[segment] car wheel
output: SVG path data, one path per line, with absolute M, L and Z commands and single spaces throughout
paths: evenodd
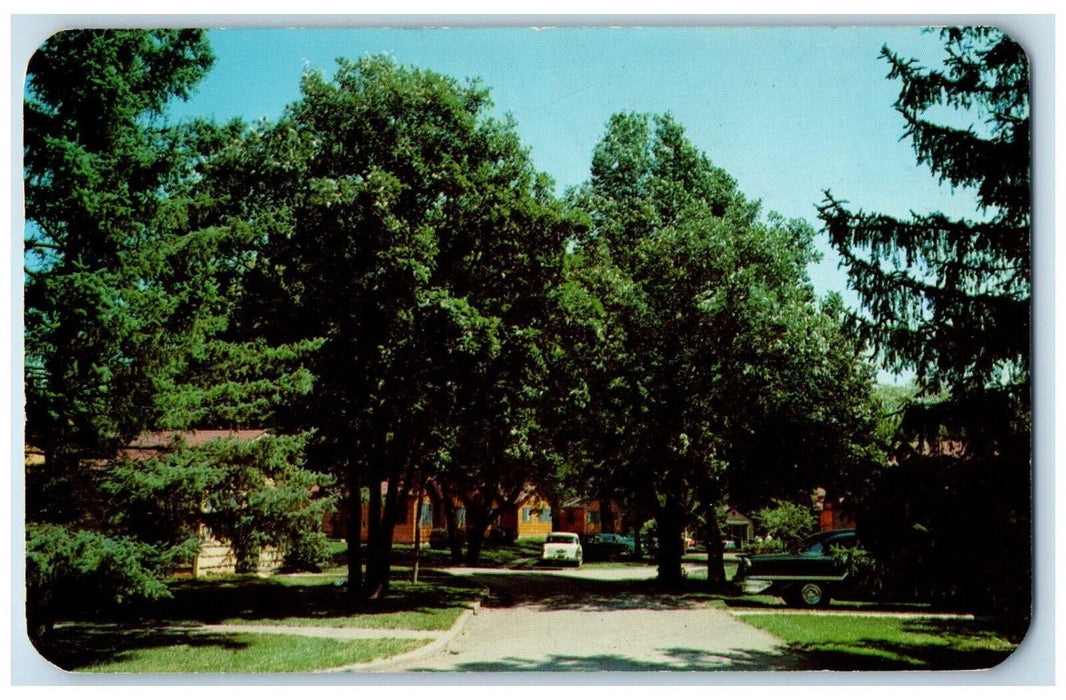
M 799 587 L 796 596 L 799 603 L 805 607 L 824 607 L 828 606 L 830 598 L 829 591 L 822 584 L 812 582 L 806 583 Z

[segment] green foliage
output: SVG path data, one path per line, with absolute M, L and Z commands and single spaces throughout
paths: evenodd
M 830 196 L 820 211 L 826 230 L 848 266 L 851 279 L 869 315 L 860 327 L 894 369 L 914 369 L 923 388 L 949 387 L 956 393 L 980 391 L 989 385 L 1014 386 L 1024 392 L 1029 366 L 1030 232 L 1030 169 L 1029 72 L 1024 50 L 1002 32 L 991 28 L 962 27 L 942 30 L 947 58 L 942 68 L 925 68 L 884 48 L 881 55 L 891 66 L 889 78 L 902 82 L 895 108 L 907 121 L 905 136 L 912 140 L 919 164 L 929 167 L 936 179 L 974 195 L 976 220 L 951 220 L 941 214 L 913 215 L 909 220 L 850 211 Z M 958 128 L 938 122 L 943 107 L 957 110 L 961 117 L 983 121 Z
M 577 237 L 563 294 L 576 389 L 570 400 L 578 417 L 573 423 L 575 453 L 593 464 L 601 464 L 615 481 L 642 498 L 640 506 L 659 520 L 661 577 L 680 577 L 680 532 L 693 513 L 710 514 L 727 493 L 747 508 L 825 482 L 843 482 L 848 474 L 868 468 L 879 456 L 870 438 L 875 418 L 870 395 L 872 374 L 844 329 L 840 299 L 815 300 L 805 269 L 815 256 L 811 226 L 775 216 L 760 217 L 758 203 L 747 201 L 731 178 L 692 145 L 672 117 L 616 114 L 594 155 L 591 181 L 570 195 L 571 202 L 589 215 L 589 230 Z
M 45 461 L 27 473 L 29 614 L 49 617 L 76 599 L 120 601 L 165 593 L 159 578 L 179 553 L 187 553 L 186 533 L 175 533 L 158 547 L 102 529 L 96 471 L 88 468 L 92 460 L 105 459 L 159 418 L 161 388 L 174 360 L 202 330 L 196 308 L 211 286 L 198 276 L 183 278 L 170 268 L 181 269 L 183 235 L 168 228 L 163 214 L 168 193 L 179 188 L 193 159 L 181 135 L 159 120 L 170 98 L 187 96 L 213 60 L 200 30 L 76 30 L 56 33 L 29 60 L 24 102 L 26 443 L 42 450 Z
M 314 492 L 332 485 L 332 477 L 303 468 L 303 436 L 281 436 L 265 435 L 253 440 L 217 439 L 198 447 L 187 447 L 178 436 L 172 449 L 158 457 L 137 463 L 127 459 L 111 467 L 102 490 L 116 501 L 111 526 L 147 541 L 171 542 L 199 535 L 201 526 L 207 526 L 214 535 L 230 543 L 236 555 L 238 571 L 257 571 L 260 548 L 270 544 L 285 551 L 290 566 L 316 567 L 326 559 L 324 536 L 318 532 L 326 512 L 333 508 L 333 498 L 314 498 Z
M 318 530 L 312 530 L 297 528 L 288 532 L 287 541 L 284 546 L 283 560 L 281 569 L 285 572 L 319 572 L 333 561 L 333 549 L 330 542 L 325 533 Z
M 387 587 L 388 543 L 402 485 L 416 482 L 415 469 L 427 476 L 446 472 L 458 491 L 472 481 L 479 490 L 503 479 L 507 492 L 543 463 L 538 409 L 546 372 L 545 307 L 547 291 L 559 273 L 566 222 L 545 178 L 535 172 L 510 123 L 490 118 L 488 93 L 476 83 L 462 84 L 435 73 L 402 67 L 381 56 L 341 62 L 332 81 L 313 71 L 303 76 L 301 99 L 290 106 L 281 122 L 247 131 L 212 164 L 208 185 L 236 204 L 229 226 L 254 231 L 255 251 L 239 304 L 240 333 L 276 344 L 316 342 L 307 362 L 317 389 L 304 400 L 293 401 L 287 417 L 296 426 L 317 428 L 310 453 L 314 464 L 329 465 L 345 477 L 346 487 L 389 485 L 384 504 L 370 501 L 369 589 Z
M 753 513 L 753 518 L 760 530 L 767 533 L 782 543 L 785 549 L 792 549 L 799 545 L 805 538 L 814 532 L 816 524 L 816 519 L 809 506 L 774 499 L 772 507 L 762 509 Z
M 843 258 L 864 308 L 854 323 L 892 370 L 914 370 L 919 391 L 898 417 L 896 466 L 879 477 L 867 499 L 874 529 L 868 542 L 883 566 L 907 572 L 904 586 L 933 596 L 998 609 L 1006 606 L 1026 617 L 1029 611 L 1031 572 L 1031 381 L 1030 376 L 1031 238 L 1029 70 L 1024 50 L 1001 30 L 985 27 L 954 27 L 941 30 L 945 53 L 943 65 L 926 68 L 885 48 L 881 54 L 890 66 L 889 79 L 901 81 L 896 109 L 907 121 L 905 136 L 911 140 L 919 163 L 928 167 L 935 178 L 974 198 L 974 218 L 952 220 L 940 213 L 914 214 L 904 219 L 852 210 L 830 195 L 820 210 L 825 229 Z M 951 124 L 941 122 L 945 108 L 954 112 Z M 964 522 L 979 525 L 979 531 L 965 532 Z
M 160 267 L 157 244 L 166 236 L 158 225 L 164 193 L 179 182 L 189 158 L 176 133 L 158 125 L 158 118 L 172 96 L 185 97 L 213 60 L 202 33 L 197 30 L 76 30 L 54 34 L 29 61 L 25 95 L 26 279 L 26 354 L 27 442 L 44 450 L 51 469 L 61 469 L 77 458 L 105 452 L 140 432 L 156 416 L 155 386 L 179 335 L 190 330 L 177 312 L 182 293 L 172 298 L 157 284 Z
M 51 628 L 57 616 L 75 611 L 104 610 L 132 599 L 155 599 L 169 597 L 169 591 L 161 579 L 177 559 L 195 554 L 195 542 L 185 542 L 173 547 L 154 547 L 128 537 L 114 536 L 87 529 L 78 529 L 49 524 L 27 523 L 26 558 L 27 618 L 31 637 L 38 638 Z

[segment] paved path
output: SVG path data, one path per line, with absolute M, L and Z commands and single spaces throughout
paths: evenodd
M 725 611 L 700 606 L 679 598 L 648 593 L 638 585 L 655 571 L 636 568 L 552 572 L 505 572 L 498 570 L 470 570 L 459 572 L 489 586 L 492 595 L 452 641 L 441 645 L 432 655 L 378 664 L 371 670 L 385 672 L 430 671 L 661 671 L 782 670 L 799 668 L 799 661 L 785 649 L 780 639 L 737 620 Z

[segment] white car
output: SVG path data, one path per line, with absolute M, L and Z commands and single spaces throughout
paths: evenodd
M 578 535 L 573 533 L 553 532 L 548 534 L 542 549 L 541 562 L 550 562 L 570 563 L 576 566 L 580 566 L 582 562 L 582 548 Z

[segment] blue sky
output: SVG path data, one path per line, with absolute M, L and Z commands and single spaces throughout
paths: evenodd
M 241 117 L 247 120 L 279 118 L 285 105 L 299 98 L 299 77 L 309 67 L 333 75 L 336 58 L 388 53 L 400 63 L 430 69 L 459 79 L 478 78 L 490 89 L 498 113 L 510 113 L 538 168 L 553 176 L 560 190 L 586 179 L 592 152 L 611 114 L 618 111 L 672 112 L 695 144 L 736 179 L 746 196 L 763 201 L 764 210 L 806 219 L 817 227 L 816 208 L 826 189 L 864 209 L 902 215 L 911 210 L 973 215 L 973 197 L 940 187 L 926 169 L 917 166 L 909 142 L 900 140 L 904 122 L 892 108 L 899 85 L 886 79 L 887 63 L 877 57 L 883 44 L 930 65 L 942 56 L 938 37 L 917 27 L 874 27 L 622 27 L 394 29 L 221 29 L 208 32 L 217 63 L 189 102 L 175 106 L 172 116 Z M 810 271 L 818 293 L 836 289 L 854 304 L 834 254 L 823 244 L 826 259 Z

